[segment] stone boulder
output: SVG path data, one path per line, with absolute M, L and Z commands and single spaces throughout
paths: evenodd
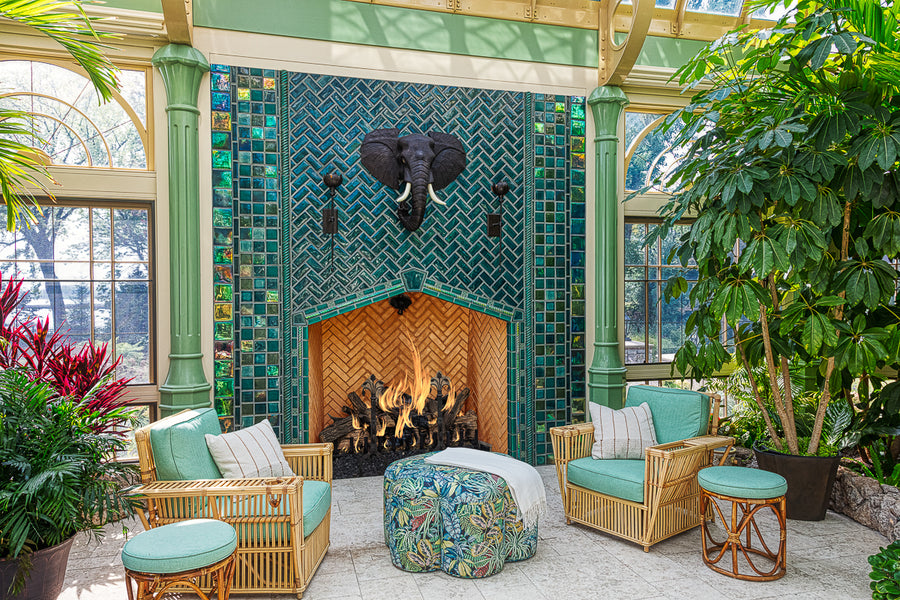
M 839 467 L 830 504 L 832 510 L 839 512 L 876 531 L 893 541 L 900 539 L 900 491 L 897 487 L 879 484 L 875 479 L 859 475 L 847 468 Z

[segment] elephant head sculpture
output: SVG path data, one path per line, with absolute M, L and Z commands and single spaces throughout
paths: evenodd
M 397 198 L 399 220 L 408 231 L 416 231 L 423 221 L 427 200 L 444 205 L 435 192 L 449 185 L 464 169 L 466 162 L 466 155 L 460 140 L 449 134 L 430 131 L 427 136 L 422 134 L 411 134 L 400 138 L 398 128 L 373 130 L 366 135 L 360 148 L 361 163 L 377 180 L 393 189 L 401 192 Z

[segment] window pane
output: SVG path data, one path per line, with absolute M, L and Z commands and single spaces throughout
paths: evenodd
M 669 303 L 663 302 L 663 291 L 667 278 L 680 275 L 688 279 L 689 290 L 697 278 L 696 270 L 682 268 L 676 258 L 670 267 L 666 261 L 668 252 L 677 245 L 679 238 L 688 230 L 689 226 L 674 226 L 665 238 L 645 247 L 643 242 L 653 226 L 645 223 L 633 222 L 625 224 L 625 355 L 627 364 L 658 363 L 671 362 L 677 349 L 683 344 L 683 326 L 690 313 L 689 299 L 687 293 Z
M 0 229 L 0 272 L 5 277 L 13 276 L 23 280 L 23 290 L 28 292 L 22 308 L 23 317 L 49 318 L 51 327 L 68 334 L 73 343 L 109 343 L 112 356 L 128 356 L 128 364 L 120 369 L 119 377 L 139 377 L 135 382 L 148 383 L 152 372 L 151 322 L 151 265 L 149 259 L 149 210 L 140 208 L 114 209 L 98 207 L 57 205 L 48 207 L 32 227 L 10 232 Z M 112 263 L 113 254 L 121 260 Z
M 118 209 L 113 212 L 115 256 L 116 260 L 133 261 L 148 261 L 148 214 L 146 210 Z

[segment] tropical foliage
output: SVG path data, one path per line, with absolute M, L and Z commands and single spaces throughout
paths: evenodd
M 108 460 L 112 454 L 124 448 L 125 440 L 110 429 L 128 418 L 124 408 L 106 411 L 91 409 L 95 400 L 93 390 L 82 398 L 60 395 L 52 385 L 29 376 L 25 370 L 7 369 L 0 372 L 0 558 L 23 558 L 12 588 L 19 590 L 30 567 L 28 558 L 31 552 L 59 544 L 78 532 L 87 530 L 100 537 L 103 525 L 132 512 L 134 501 L 125 494 L 124 484 L 133 478 L 136 467 Z
M 869 557 L 868 561 L 872 568 L 870 575 L 870 586 L 873 592 L 873 600 L 892 600 L 900 598 L 900 541 L 896 541 L 884 548 L 880 548 L 879 553 Z
M 650 242 L 664 236 L 684 218 L 697 217 L 671 254 L 685 266 L 694 260 L 699 278 L 688 294 L 694 311 L 685 326 L 687 340 L 676 355 L 675 366 L 684 374 L 704 378 L 730 363 L 744 366 L 752 382 L 750 388 L 772 442 L 789 453 L 818 452 L 828 405 L 838 396 L 849 408 L 855 400 L 865 404 L 880 387 L 879 370 L 899 366 L 900 324 L 895 295 L 898 274 L 891 262 L 900 255 L 900 100 L 900 43 L 897 7 L 892 0 L 801 0 L 771 30 L 734 32 L 707 47 L 678 71 L 679 82 L 695 93 L 690 105 L 670 118 L 666 127 L 680 129 L 678 141 L 687 149 L 685 157 L 657 184 L 674 192 L 662 211 L 663 223 L 650 234 Z M 813 371 L 818 402 L 807 448 L 800 448 L 795 411 L 799 396 L 811 389 L 795 390 L 791 385 L 790 368 Z M 772 407 L 782 427 L 776 425 L 754 380 L 760 364 L 769 383 Z M 668 280 L 665 293 L 670 299 L 687 292 L 687 280 L 678 275 Z M 858 381 L 859 397 L 851 390 Z
M 85 71 L 103 101 L 110 100 L 112 91 L 117 89 L 116 69 L 104 54 L 102 40 L 114 36 L 96 30 L 93 25 L 94 20 L 85 13 L 80 0 L 0 0 L 0 19 L 8 19 L 42 33 L 60 44 Z M 0 107 L 0 193 L 7 208 L 7 228 L 13 229 L 18 219 L 33 220 L 34 216 L 28 205 L 34 199 L 28 188 L 37 188 L 46 191 L 44 183 L 50 178 L 44 165 L 46 161 L 36 144 L 23 143 L 22 139 L 34 139 L 29 112 L 14 108 Z M 3 92 L 0 80 L 0 98 Z
M 77 402 L 85 402 L 85 409 L 97 416 L 95 428 L 99 433 L 120 430 L 127 424 L 121 413 L 127 401 L 124 394 L 129 380 L 114 378 L 119 361 L 111 361 L 107 345 L 77 344 L 59 331 L 51 331 L 49 317 L 42 319 L 23 318 L 19 310 L 25 296 L 21 293 L 22 281 L 9 279 L 4 282 L 0 273 L 0 365 L 0 369 L 23 368 L 24 377 L 47 383 L 57 396 L 74 398 Z

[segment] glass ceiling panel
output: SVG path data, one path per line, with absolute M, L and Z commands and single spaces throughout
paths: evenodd
M 740 15 L 743 3 L 743 0 L 688 0 L 686 6 L 686 11 L 736 16 Z
M 756 19 L 762 19 L 776 21 L 785 15 L 790 10 L 796 7 L 796 2 L 787 2 L 764 8 L 766 7 L 758 9 L 752 13 L 752 17 Z
M 658 8 L 674 9 L 677 0 L 656 0 L 655 6 Z M 620 4 L 627 5 L 632 5 L 632 0 L 622 0 Z

